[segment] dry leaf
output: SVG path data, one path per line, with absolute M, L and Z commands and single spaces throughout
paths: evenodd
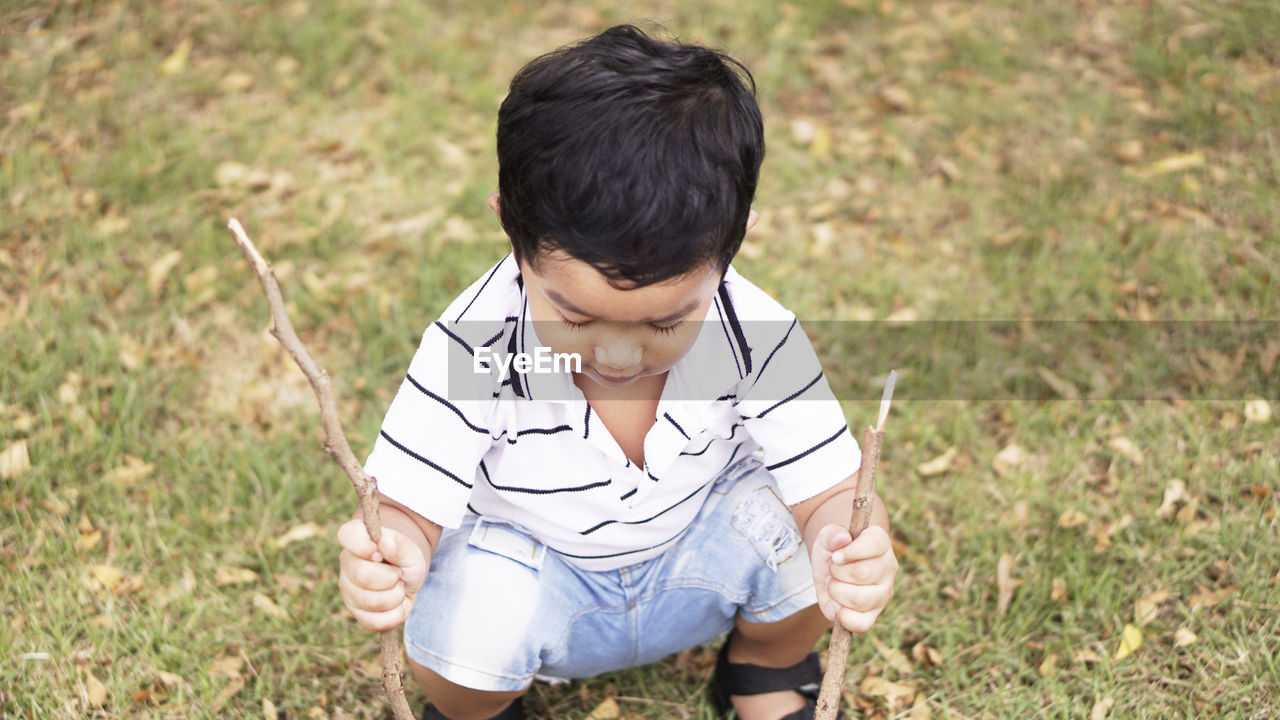
M 1117 437 L 1110 440 L 1108 444 L 1110 448 L 1124 457 L 1136 465 L 1142 465 L 1145 459 L 1142 452 L 1131 440 L 1126 437 Z
M 1145 150 L 1142 142 L 1137 139 L 1129 139 L 1119 144 L 1116 148 L 1115 154 L 1118 159 L 1127 164 L 1135 163 L 1143 157 Z
M 989 243 L 995 247 L 1006 247 L 1021 239 L 1026 236 L 1026 231 L 1024 227 L 1020 226 L 1016 226 L 1007 230 L 1001 232 L 989 238 Z
M 75 542 L 75 546 L 78 551 L 85 552 L 89 552 L 100 543 L 102 536 L 102 532 L 98 530 L 91 530 L 88 532 L 82 532 Z
M 1268 401 L 1259 398 L 1250 400 L 1245 403 L 1244 416 L 1248 423 L 1264 424 L 1270 420 L 1272 413 L 1271 407 Z
M 1174 642 L 1174 647 L 1184 647 L 1194 643 L 1198 640 L 1198 636 L 1186 627 L 1180 627 L 1175 631 Z
M 1134 607 L 1134 623 L 1141 627 L 1146 625 L 1156 618 L 1160 606 L 1171 596 L 1168 591 L 1160 590 L 1149 594 L 1136 601 Z
M 1108 523 L 1104 523 L 1097 526 L 1090 530 L 1090 534 L 1095 540 L 1094 553 L 1100 553 L 1105 552 L 1111 546 L 1111 536 L 1118 531 L 1131 525 L 1134 519 L 1131 514 L 1126 513 L 1119 519 Z
M 219 86 L 223 91 L 230 92 L 239 92 L 247 90 L 253 86 L 255 79 L 253 75 L 245 72 L 232 72 L 223 77 L 219 82 Z
M 1195 152 L 1167 157 L 1139 169 L 1133 170 L 1131 174 L 1142 179 L 1146 179 L 1202 166 L 1206 163 L 1203 153 Z
M 1025 451 L 1019 446 L 1015 444 L 1010 444 L 997 453 L 992 460 L 992 466 L 997 475 L 1002 478 L 1009 477 L 1024 460 L 1026 456 Z
M 608 698 L 597 705 L 588 716 L 587 720 L 615 720 L 621 716 L 620 709 L 615 699 Z
M 918 311 L 910 307 L 902 307 L 893 311 L 885 318 L 885 322 L 891 325 L 898 324 L 905 324 L 917 321 L 919 316 Z
M 1065 579 L 1058 577 L 1052 579 L 1051 600 L 1058 602 L 1068 602 L 1068 588 Z
M 229 677 L 236 678 L 241 676 L 241 669 L 244 664 L 244 658 L 239 655 L 228 655 L 215 660 L 208 666 L 207 671 L 211 674 L 224 675 Z
M 155 673 L 157 680 L 164 686 L 171 689 L 181 685 L 186 685 L 185 679 L 176 674 L 156 669 Z
M 881 89 L 878 93 L 878 98 L 890 109 L 901 112 L 908 110 L 913 101 L 911 94 L 903 87 L 899 85 L 890 85 Z
M 932 477 L 947 472 L 950 468 L 958 452 L 956 447 L 952 446 L 946 450 L 943 454 L 933 459 L 918 465 L 916 469 L 919 475 L 923 477 Z
M 277 603 L 268 596 L 260 592 L 254 592 L 252 597 L 254 606 L 268 615 L 277 619 L 287 619 L 289 616 Z
M 1060 528 L 1072 528 L 1086 524 L 1089 518 L 1083 513 L 1074 509 L 1068 509 L 1061 514 L 1057 523 Z
M 912 656 L 918 663 L 927 668 L 941 665 L 943 661 L 943 657 L 940 651 L 923 643 L 917 643 L 912 650 Z
M 997 570 L 997 581 L 998 595 L 997 612 L 1001 615 L 1005 614 L 1011 602 L 1015 586 L 1015 582 L 1011 575 L 1014 559 L 1010 554 L 1005 553 L 999 558 Z
M 1123 660 L 1141 647 L 1143 643 L 1143 638 L 1142 631 L 1137 627 L 1131 624 L 1126 624 L 1122 632 L 1121 639 L 1116 651 L 1113 660 L 1118 661 Z
M 108 692 L 106 686 L 97 678 L 91 673 L 86 672 L 85 679 L 85 701 L 90 705 L 98 707 L 105 705 L 108 699 Z
M 1049 677 L 1055 674 L 1058 657 L 1057 653 L 1049 653 L 1038 667 L 1037 672 L 1040 677 L 1045 678 Z
M 126 216 L 112 215 L 107 215 L 100 218 L 94 223 L 93 228 L 95 234 L 101 237 L 108 238 L 120 235 L 128 231 L 131 227 L 132 223 L 130 218 Z
M 240 584 L 254 582 L 259 578 L 258 573 L 246 568 L 234 567 L 227 567 L 223 566 L 215 569 L 215 586 L 222 587 L 227 585 Z
M 115 566 L 96 564 L 89 567 L 90 572 L 100 585 L 109 591 L 114 589 L 124 577 L 124 572 Z
M 1172 479 L 1168 483 L 1164 492 L 1162 503 L 1157 509 L 1155 513 L 1158 518 L 1167 518 L 1175 512 L 1175 506 L 1184 499 L 1186 487 L 1184 482 L 1179 479 Z
M 25 440 L 19 440 L 6 448 L 0 455 L 0 479 L 10 480 L 31 469 L 27 445 Z
M 1096 652 L 1088 648 L 1077 651 L 1074 657 L 1074 661 L 1080 663 L 1096 664 L 1102 662 L 1102 657 Z
M 125 464 L 109 471 L 103 476 L 103 480 L 122 488 L 131 486 L 150 475 L 154 470 L 154 464 L 146 463 L 134 456 L 126 454 L 123 459 Z
M 884 698 L 887 704 L 891 710 L 903 710 L 912 702 L 916 694 L 914 686 L 910 684 L 892 682 L 880 676 L 873 675 L 864 679 L 859 687 L 860 694 L 874 698 Z
M 929 720 L 931 716 L 926 695 L 922 692 L 916 694 L 915 700 L 908 715 L 908 720 Z
M 147 285 L 149 290 L 153 295 L 158 293 L 162 290 L 169 275 L 176 265 L 181 261 L 183 254 L 180 250 L 172 250 L 155 261 L 148 267 L 147 278 Z
M 903 674 L 910 674 L 913 670 L 910 660 L 907 657 L 901 650 L 887 646 L 875 636 L 872 636 L 872 640 L 878 652 L 888 665 Z
M 1114 705 L 1114 699 L 1108 696 L 1096 701 L 1091 710 L 1090 720 L 1104 720 L 1110 710 Z
M 187 61 L 192 45 L 190 39 L 183 39 L 178 45 L 172 53 L 161 62 L 158 69 L 161 75 L 172 76 L 181 73 L 186 67 Z
M 1270 376 L 1276 367 L 1277 361 L 1280 357 L 1280 339 L 1271 339 L 1259 352 L 1259 369 L 1264 376 Z
M 1055 391 L 1062 398 L 1068 400 L 1079 400 L 1081 396 L 1079 390 L 1074 384 L 1058 375 L 1048 368 L 1039 365 L 1036 369 L 1038 376 Z
M 288 531 L 274 540 L 274 546 L 277 548 L 283 548 L 295 542 L 313 538 L 321 534 L 322 530 L 319 526 L 312 522 L 308 522 L 292 528 Z
M 262 704 L 262 710 L 263 720 L 278 720 L 278 712 L 276 707 L 270 699 L 264 697 Z
M 1203 608 L 1211 608 L 1216 606 L 1232 594 L 1237 589 L 1236 585 L 1231 587 L 1197 593 L 1189 598 L 1190 608 L 1193 613 Z

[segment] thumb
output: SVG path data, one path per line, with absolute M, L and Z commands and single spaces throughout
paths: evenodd
M 410 540 L 394 530 L 384 529 L 379 544 L 379 549 L 385 562 L 398 567 L 403 567 L 414 564 L 423 560 L 421 549 Z

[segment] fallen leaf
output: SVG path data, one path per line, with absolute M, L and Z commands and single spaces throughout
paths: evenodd
M 223 675 L 234 678 L 241 676 L 241 669 L 245 662 L 243 656 L 237 654 L 224 656 L 215 660 L 207 666 L 207 671 L 211 674 Z
M 1058 577 L 1052 579 L 1051 600 L 1058 602 L 1068 602 L 1068 588 L 1065 579 Z
M 1161 604 L 1170 597 L 1170 592 L 1159 590 L 1144 596 L 1135 602 L 1134 609 L 1134 622 L 1140 627 L 1147 625 L 1156 618 Z
M 100 585 L 109 591 L 114 589 L 124 577 L 124 572 L 117 567 L 110 565 L 96 564 L 89 567 L 90 572 L 94 578 Z
M 1116 148 L 1115 152 L 1117 159 L 1127 164 L 1135 163 L 1141 159 L 1145 153 L 1145 149 L 1142 142 L 1137 139 L 1129 139 L 1119 144 Z
M 1014 593 L 1015 583 L 1012 577 L 1012 570 L 1014 559 L 1010 554 L 1006 553 L 999 558 L 997 569 L 997 585 L 998 593 L 997 612 L 1001 615 L 1005 614 L 1011 602 Z
M 1127 513 L 1120 518 L 1112 522 L 1100 524 L 1090 530 L 1090 534 L 1095 540 L 1094 554 L 1099 554 L 1105 552 L 1111 546 L 1111 537 L 1118 531 L 1131 525 L 1134 519 L 1131 514 Z
M 1126 624 L 1122 632 L 1121 639 L 1116 651 L 1113 660 L 1118 661 L 1123 660 L 1141 647 L 1143 643 L 1143 638 L 1142 631 L 1138 628 L 1130 624 Z
M 127 453 L 124 457 L 125 464 L 110 470 L 103 476 L 103 480 L 119 487 L 127 487 L 132 486 L 149 476 L 154 470 L 154 464 L 144 462 L 140 459 Z
M 81 532 L 75 543 L 76 550 L 83 552 L 89 552 L 100 543 L 102 536 L 102 532 L 98 530 L 91 530 L 88 532 Z
M 878 637 L 872 636 L 872 640 L 878 652 L 888 665 L 903 674 L 910 674 L 913 670 L 910 660 L 907 657 L 901 650 L 887 646 Z
M 1057 523 L 1060 528 L 1074 528 L 1086 524 L 1089 518 L 1083 513 L 1074 509 L 1068 509 L 1061 514 Z
M 107 215 L 98 219 L 93 226 L 94 233 L 100 237 L 109 238 L 117 236 L 126 232 L 131 228 L 132 222 L 130 218 L 126 216 L 114 215 Z
M 156 669 L 155 674 L 158 681 L 167 688 L 173 688 L 186 684 L 185 679 L 176 674 Z
M 1214 607 L 1231 595 L 1237 589 L 1236 585 L 1218 590 L 1205 591 L 1192 595 L 1189 599 L 1190 608 L 1193 613 L 1201 609 L 1210 608 Z
M 230 585 L 254 582 L 259 578 L 258 573 L 247 568 L 233 567 L 227 567 L 223 566 L 215 569 L 215 586 L 220 587 Z
M 155 261 L 148 267 L 147 280 L 147 287 L 152 294 L 158 294 L 163 288 L 169 275 L 176 265 L 181 261 L 183 254 L 180 250 L 172 250 Z
M 10 480 L 31 469 L 27 445 L 25 440 L 18 440 L 6 448 L 0 455 L 0 479 Z
M 1096 652 L 1088 648 L 1077 651 L 1074 657 L 1074 661 L 1080 663 L 1096 664 L 1102 662 L 1102 657 Z
M 869 676 L 862 681 L 859 687 L 860 694 L 874 698 L 884 698 L 891 710 L 903 710 L 912 702 L 916 694 L 914 686 L 910 684 L 892 682 L 880 676 Z
M 940 651 L 923 643 L 917 643 L 912 649 L 912 656 L 918 663 L 927 668 L 928 667 L 940 666 L 943 662 L 943 657 Z
M 1245 403 L 1244 416 L 1248 423 L 1262 424 L 1266 423 L 1270 420 L 1272 413 L 1271 407 L 1267 400 L 1259 399 L 1250 399 Z
M 1170 156 L 1150 164 L 1139 169 L 1133 170 L 1131 174 L 1142 179 L 1146 179 L 1202 166 L 1205 164 L 1205 156 L 1200 152 L 1195 152 Z
M 1162 503 L 1157 509 L 1155 513 L 1158 518 L 1167 518 L 1175 513 L 1177 503 L 1184 499 L 1186 487 L 1184 482 L 1180 479 L 1172 479 L 1168 483 L 1164 492 Z
M 1079 390 L 1074 384 L 1058 375 L 1048 368 L 1039 365 L 1036 369 L 1038 376 L 1056 392 L 1062 398 L 1068 400 L 1079 400 L 1081 396 Z
M 596 706 L 588 716 L 587 720 L 615 720 L 621 716 L 620 709 L 615 699 L 611 698 L 607 698 Z
M 158 69 L 161 75 L 172 76 L 181 73 L 186 67 L 187 61 L 192 45 L 190 39 L 183 39 L 169 56 L 164 59 L 160 64 Z
M 1117 437 L 1110 440 L 1108 444 L 1110 448 L 1124 457 L 1136 465 L 1142 465 L 1145 460 L 1143 453 L 1131 440 L 1126 437 Z
M 97 678 L 91 673 L 86 672 L 85 679 L 85 700 L 90 705 L 99 707 L 104 706 L 108 699 L 108 692 L 106 686 Z
M 1280 357 L 1280 339 L 1271 339 L 1259 352 L 1259 368 L 1264 376 L 1270 376 L 1276 367 L 1277 361 Z
M 1041 664 L 1037 667 L 1037 672 L 1040 677 L 1045 678 L 1052 676 L 1056 673 L 1056 667 L 1058 659 L 1058 655 L 1054 653 L 1048 653 L 1045 657 Z
M 276 707 L 270 699 L 264 698 L 262 702 L 262 714 L 264 720 L 278 720 L 278 712 Z
M 313 538 L 321 534 L 322 530 L 319 526 L 312 522 L 308 522 L 292 528 L 288 531 L 274 540 L 273 543 L 276 548 L 283 548 L 295 542 Z
M 958 452 L 956 447 L 952 446 L 946 450 L 943 454 L 923 463 L 919 464 L 916 469 L 919 475 L 923 477 L 932 477 L 947 472 L 950 468 Z
M 992 461 L 992 468 L 1000 478 L 1009 477 L 1024 460 L 1026 456 L 1025 451 L 1018 445 L 1014 444 L 1010 444 L 998 452 L 994 457 Z
M 911 106 L 913 99 L 910 93 L 903 87 L 899 85 L 890 85 L 883 88 L 878 92 L 877 96 L 889 109 L 900 112 L 906 111 Z
M 927 696 L 922 692 L 916 694 L 914 702 L 908 715 L 908 720 L 929 720 L 931 716 L 928 704 Z
M 288 619 L 288 614 L 272 599 L 268 596 L 260 592 L 254 592 L 252 598 L 254 606 L 268 615 L 277 619 Z
M 1194 643 L 1198 640 L 1198 636 L 1186 627 L 1180 627 L 1175 631 L 1174 642 L 1174 647 L 1184 647 Z
M 891 325 L 912 323 L 918 320 L 918 311 L 910 307 L 902 307 L 893 311 L 885 318 L 885 322 Z
M 1114 699 L 1108 696 L 1096 701 L 1091 710 L 1090 716 L 1090 720 L 1104 720 L 1110 710 L 1114 705 Z
M 208 709 L 210 713 L 214 713 L 224 705 L 244 688 L 246 681 L 244 677 L 235 677 L 222 689 L 210 704 Z
M 253 75 L 245 72 L 232 72 L 223 77 L 219 83 L 219 87 L 226 92 L 239 92 L 247 90 L 253 86 L 255 79 Z

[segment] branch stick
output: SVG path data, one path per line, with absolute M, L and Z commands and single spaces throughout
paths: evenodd
M 897 375 L 896 370 L 889 373 L 882 399 L 876 427 L 866 427 L 863 433 L 862 446 L 862 460 L 858 473 L 856 494 L 852 504 L 851 518 L 848 528 L 851 536 L 856 539 L 870 524 L 878 463 L 884 437 L 884 426 L 888 413 Z M 816 706 L 815 720 L 835 720 L 844 683 L 844 675 L 851 643 L 851 634 L 841 624 L 837 618 L 833 626 L 828 648 L 827 663 Z
M 351 450 L 342 427 L 328 374 L 316 364 L 297 335 L 288 316 L 281 291 L 271 266 L 259 252 L 236 218 L 230 218 L 228 225 L 242 251 L 253 267 L 265 293 L 273 323 L 271 332 L 288 352 L 308 379 L 318 400 L 325 434 L 324 449 L 344 471 L 358 494 L 365 527 L 375 544 L 380 540 L 381 527 L 379 518 L 376 481 L 365 472 Z M 405 698 L 401 675 L 399 642 L 396 630 L 391 629 L 381 632 L 382 684 L 396 720 L 416 720 Z

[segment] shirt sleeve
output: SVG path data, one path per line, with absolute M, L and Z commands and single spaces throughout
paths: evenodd
M 766 468 L 774 475 L 785 503 L 794 505 L 827 490 L 854 473 L 861 462 L 860 450 L 848 427 L 842 408 L 832 392 L 808 337 L 794 319 L 789 327 L 784 323 L 770 323 L 776 330 L 769 339 L 755 339 L 752 344 L 763 353 L 761 364 L 740 385 L 738 409 L 746 429 L 761 447 Z
M 380 492 L 442 527 L 458 528 L 466 512 L 478 464 L 492 443 L 491 429 L 497 402 L 474 387 L 459 387 L 459 380 L 472 374 L 468 371 L 476 349 L 439 321 L 427 328 L 409 369 L 387 412 L 364 469 L 376 480 Z

